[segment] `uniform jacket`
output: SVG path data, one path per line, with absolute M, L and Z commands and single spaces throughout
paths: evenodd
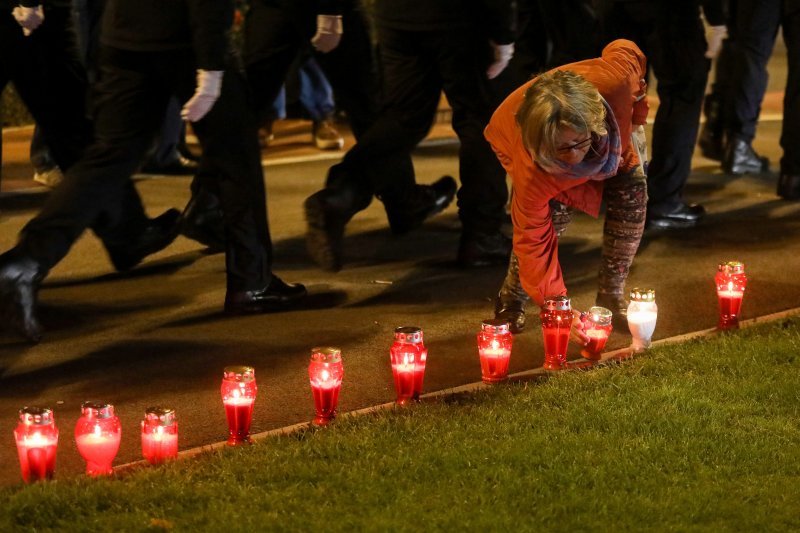
M 511 177 L 514 189 L 511 208 L 514 231 L 513 246 L 520 265 L 520 279 L 526 292 L 541 305 L 545 296 L 567 294 L 557 254 L 557 239 L 552 222 L 549 202 L 553 199 L 597 217 L 600 209 L 604 182 L 600 180 L 555 178 L 536 165 L 523 143 L 520 130 L 515 120 L 515 115 L 532 80 L 514 91 L 496 110 L 485 131 L 485 135 L 503 166 Z M 645 124 L 647 112 L 647 96 L 635 102 L 644 93 L 645 56 L 633 42 L 626 40 L 616 40 L 605 47 L 600 58 L 564 65 L 556 70 L 568 70 L 579 74 L 595 85 L 612 110 L 619 126 L 622 156 L 617 173 L 630 172 L 639 165 L 638 156 L 630 141 L 632 124 Z
M 104 44 L 118 49 L 146 52 L 180 49 L 194 49 L 197 68 L 207 70 L 224 70 L 226 56 L 229 51 L 229 32 L 233 19 L 233 0 L 108 0 L 104 11 L 100 40 Z

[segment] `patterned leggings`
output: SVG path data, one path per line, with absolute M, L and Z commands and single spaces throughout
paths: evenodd
M 603 197 L 606 204 L 606 213 L 603 232 L 602 258 L 599 273 L 598 294 L 623 295 L 624 285 L 643 233 L 645 222 L 647 199 L 646 177 L 640 167 L 633 171 L 625 174 L 619 174 L 605 182 Z M 507 273 L 496 301 L 496 310 L 507 309 L 516 309 L 523 310 L 530 299 L 522 287 L 519 278 L 519 265 L 516 255 L 512 252 Z M 558 238 L 563 234 L 572 218 L 572 208 L 556 201 L 551 201 L 552 224 Z

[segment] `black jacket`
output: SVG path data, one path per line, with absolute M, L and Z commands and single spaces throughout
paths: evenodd
M 375 18 L 378 25 L 400 30 L 413 31 L 430 31 L 464 29 L 474 31 L 476 27 L 498 44 L 507 44 L 513 42 L 515 37 L 515 0 L 377 0 L 375 4 Z
M 102 44 L 125 50 L 140 51 L 162 51 L 180 49 L 193 49 L 196 57 L 196 68 L 208 70 L 224 70 L 225 57 L 229 49 L 229 32 L 233 19 L 233 0 L 108 0 L 104 12 L 100 39 Z

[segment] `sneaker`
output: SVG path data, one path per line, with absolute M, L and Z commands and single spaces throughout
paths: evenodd
M 64 178 L 63 174 L 57 166 L 50 169 L 39 172 L 35 172 L 33 178 L 34 181 L 48 188 L 54 188 L 62 182 Z
M 341 134 L 336 129 L 331 120 L 313 121 L 312 134 L 315 146 L 321 150 L 338 150 L 343 148 L 344 144 L 344 140 Z

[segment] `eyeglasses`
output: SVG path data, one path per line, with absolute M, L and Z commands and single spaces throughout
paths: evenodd
M 557 148 L 555 152 L 562 153 L 567 153 L 573 150 L 581 150 L 586 148 L 590 146 L 593 140 L 591 136 L 586 139 L 570 145 Z

